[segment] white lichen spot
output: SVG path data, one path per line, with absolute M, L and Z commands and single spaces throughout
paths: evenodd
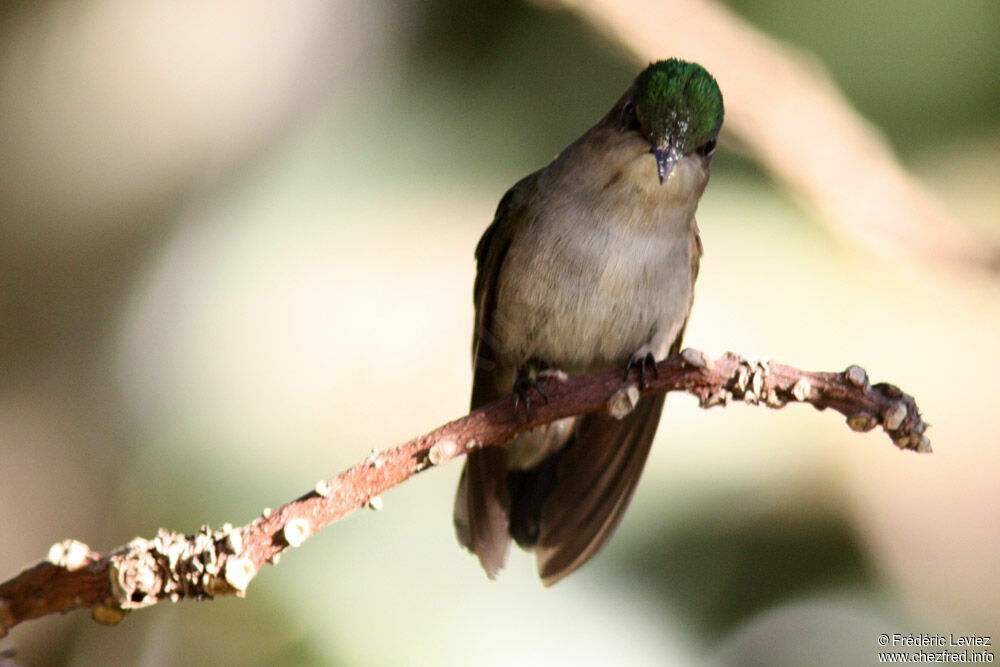
M 310 526 L 308 521 L 300 516 L 289 521 L 283 528 L 283 536 L 286 542 L 292 547 L 298 547 L 310 536 L 311 532 Z
M 761 396 L 763 392 L 765 377 L 765 372 L 761 369 L 753 373 L 751 380 L 752 392 L 757 396 Z
M 241 593 L 245 592 L 250 582 L 256 574 L 256 568 L 253 562 L 250 558 L 243 557 L 230 559 L 226 563 L 224 569 L 224 576 L 225 580 L 232 588 Z
M 906 405 L 902 402 L 897 401 L 887 408 L 883 415 L 885 427 L 889 430 L 893 430 L 897 429 L 901 426 L 907 415 L 907 410 Z
M 697 368 L 711 368 L 712 362 L 704 352 L 693 348 L 685 348 L 679 353 L 683 361 L 690 366 Z
M 799 402 L 807 400 L 811 393 L 811 383 L 804 378 L 801 378 L 796 381 L 791 390 L 792 396 Z
M 90 551 L 89 547 L 85 544 L 76 540 L 68 539 L 52 545 L 48 552 L 46 560 L 51 563 L 71 571 L 75 570 L 87 564 Z
M 230 530 L 226 536 L 225 541 L 225 546 L 228 552 L 232 554 L 238 554 L 242 549 L 243 544 L 242 539 L 242 534 L 236 530 Z
M 845 377 L 851 384 L 857 387 L 864 387 L 868 381 L 868 376 L 866 371 L 858 365 L 850 365 L 845 371 Z
M 738 370 L 737 381 L 736 380 L 737 387 L 740 392 L 744 392 L 747 388 L 750 378 L 750 373 L 749 368 L 745 365 L 741 365 Z
M 640 392 L 638 386 L 634 383 L 630 383 L 625 387 L 618 390 L 612 395 L 607 404 L 607 412 L 614 418 L 620 420 L 632 412 L 637 404 L 640 396 Z
M 438 465 L 452 458 L 457 454 L 459 447 L 455 441 L 448 439 L 443 439 L 433 445 L 428 452 L 428 461 L 433 465 Z
M 369 508 L 375 511 L 381 511 L 383 508 L 383 504 L 381 496 L 374 496 L 369 498 L 366 504 L 368 508 Z
M 270 516 L 272 512 L 272 509 L 268 507 L 265 507 L 262 512 L 262 517 L 265 518 L 271 517 Z
M 329 497 L 332 493 L 333 486 L 329 480 L 321 480 L 316 483 L 314 488 L 315 492 L 321 497 Z

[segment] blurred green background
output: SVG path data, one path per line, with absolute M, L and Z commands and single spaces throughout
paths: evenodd
M 607 110 L 639 68 L 576 15 L 513 2 L 149 2 L 81 1 L 0 4 L 0 579 L 42 558 L 51 543 L 72 536 L 101 552 L 163 526 L 192 533 L 200 524 L 246 523 L 366 456 L 464 414 L 468 403 L 474 246 L 507 186 L 546 162 Z M 773 185 L 748 156 L 722 148 L 698 215 L 705 251 L 687 343 L 715 355 L 730 349 L 817 370 L 840 370 L 852 362 L 914 394 L 932 426 L 933 456 L 897 451 L 880 432 L 852 434 L 838 416 L 794 406 L 780 412 L 740 406 L 702 412 L 688 396 L 670 398 L 643 482 L 625 522 L 598 559 L 551 590 L 541 589 L 528 556 L 517 551 L 497 582 L 489 582 L 453 537 L 450 512 L 460 465 L 429 471 L 386 495 L 382 513 L 362 512 L 323 532 L 260 574 L 243 600 L 156 605 L 111 628 L 97 626 L 82 612 L 25 623 L 0 643 L 28 664 L 700 664 L 865 664 L 875 661 L 878 633 L 1000 634 L 1000 448 L 993 383 L 1000 369 L 1000 288 L 997 281 L 926 271 L 906 276 L 839 239 Z M 728 3 L 762 30 L 815 56 L 923 181 L 961 222 L 1000 239 L 1000 3 L 982 2 L 768 2 Z

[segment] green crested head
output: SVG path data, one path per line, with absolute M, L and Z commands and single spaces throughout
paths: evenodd
M 645 130 L 650 140 L 657 144 L 672 137 L 677 141 L 682 152 L 689 153 L 705 142 L 717 136 L 722 124 L 724 113 L 722 95 L 714 77 L 699 65 L 673 58 L 650 64 L 637 78 L 634 85 L 633 101 L 640 124 Z
M 723 121 L 724 111 L 722 95 L 715 78 L 698 64 L 672 58 L 653 63 L 640 73 L 630 89 L 626 109 L 634 114 L 639 131 L 649 140 L 658 161 L 661 181 L 666 179 L 678 159 L 696 151 L 707 157 L 711 154 Z

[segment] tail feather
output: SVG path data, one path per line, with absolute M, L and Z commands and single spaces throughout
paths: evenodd
M 660 395 L 641 399 L 631 414 L 619 421 L 605 414 L 588 415 L 579 424 L 574 438 L 562 451 L 558 469 L 558 480 L 541 511 L 541 532 L 537 547 L 537 562 L 539 574 L 546 585 L 550 585 L 574 571 L 597 553 L 617 528 L 634 493 L 650 450 L 666 396 Z
M 507 474 L 507 484 L 510 491 L 511 505 L 509 513 L 510 519 L 510 534 L 521 548 L 532 549 L 538 541 L 541 533 L 541 524 L 542 508 L 546 500 L 554 489 L 557 482 L 558 465 L 563 450 L 559 450 L 546 458 L 537 466 L 528 470 L 510 470 Z
M 462 545 L 475 554 L 489 577 L 493 579 L 506 562 L 510 540 L 508 516 L 510 498 L 506 483 L 507 463 L 506 451 L 502 448 L 489 446 L 468 453 L 456 496 L 454 519 L 457 537 Z

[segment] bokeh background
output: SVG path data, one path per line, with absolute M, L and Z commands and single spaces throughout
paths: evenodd
M 100 552 L 164 526 L 193 533 L 201 524 L 245 523 L 364 457 L 463 414 L 468 402 L 473 248 L 507 186 L 543 164 L 605 112 L 640 68 L 632 54 L 578 13 L 518 2 L 270 2 L 79 0 L 0 4 L 0 579 L 40 559 L 54 541 L 74 536 Z M 617 536 L 594 562 L 549 591 L 540 587 L 530 557 L 516 551 L 498 582 L 489 582 L 452 536 L 451 507 L 460 464 L 429 471 L 385 495 L 383 512 L 361 512 L 319 534 L 254 580 L 247 599 L 156 605 L 111 628 L 94 625 L 84 611 L 25 623 L 0 642 L 26 664 L 701 664 L 863 664 L 875 662 L 880 633 L 1000 634 L 1000 450 L 994 384 L 1000 372 L 1000 281 L 987 273 L 914 263 L 906 269 L 836 234 L 729 134 L 717 156 L 699 215 L 705 251 L 687 343 L 715 355 L 730 349 L 817 370 L 839 370 L 854 362 L 915 395 L 932 427 L 933 456 L 897 451 L 881 433 L 853 434 L 837 416 L 794 405 L 779 412 L 741 406 L 702 412 L 688 396 L 671 397 L 641 487 Z M 1000 240 L 1000 8 L 993 0 L 799 3 L 733 1 L 724 6 L 756 28 L 810 55 L 953 217 L 988 243 Z

